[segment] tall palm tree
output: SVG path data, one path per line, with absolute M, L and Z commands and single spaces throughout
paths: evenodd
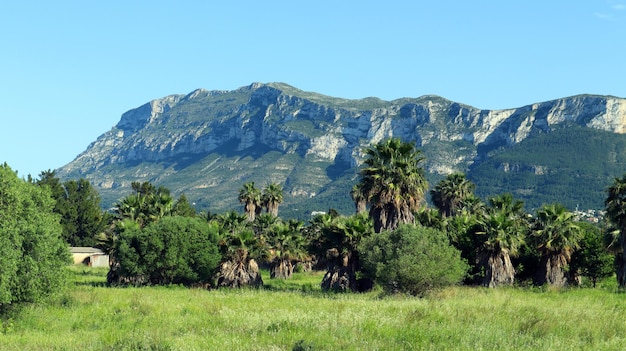
M 491 207 L 487 209 L 487 213 L 479 224 L 477 234 L 481 237 L 477 240 L 481 243 L 478 260 L 480 265 L 484 269 L 483 286 L 494 287 L 501 285 L 513 285 L 515 277 L 515 270 L 510 258 L 518 254 L 520 247 L 524 244 L 526 234 L 528 230 L 528 225 L 523 214 L 523 201 L 514 201 L 512 195 L 506 194 L 489 199 Z
M 243 184 L 243 187 L 240 189 L 238 198 L 239 202 L 244 205 L 244 211 L 247 217 L 248 221 L 253 222 L 260 208 L 261 204 L 261 193 L 255 186 L 254 182 L 248 182 Z
M 350 194 L 352 199 L 353 199 L 355 206 L 355 212 L 356 214 L 365 213 L 365 212 L 367 208 L 367 198 L 363 191 L 364 189 L 359 184 L 355 184 L 352 188 Z
M 620 178 L 615 178 L 613 183 L 607 190 L 607 197 L 605 200 L 605 205 L 607 217 L 615 227 L 615 238 L 612 250 L 616 253 L 617 277 L 619 286 L 623 288 L 626 287 L 626 258 L 624 253 L 626 252 L 626 173 Z
M 370 216 L 373 220 L 375 231 L 390 230 L 397 228 L 399 224 L 414 222 L 414 212 L 418 210 L 424 198 L 424 193 L 428 186 L 423 169 L 420 165 L 425 159 L 412 143 L 403 142 L 397 138 L 392 138 L 381 142 L 366 149 L 364 165 L 360 172 L 361 178 L 359 185 L 362 189 L 370 205 Z
M 540 269 L 536 281 L 538 285 L 542 285 L 547 284 L 555 286 L 563 286 L 567 284 L 567 280 L 566 269 L 571 259 L 572 253 L 580 247 L 579 243 L 582 238 L 582 232 L 581 228 L 575 221 L 575 215 L 567 210 L 563 205 L 556 203 L 554 204 L 544 205 L 537 211 L 537 215 L 533 227 L 533 235 L 537 243 L 537 247 L 541 255 L 541 260 Z
M 262 198 L 262 203 L 266 208 L 268 213 L 272 214 L 274 216 L 278 216 L 278 209 L 279 205 L 283 202 L 283 190 L 281 185 L 277 183 L 270 183 L 264 188 Z
M 449 175 L 444 179 L 441 180 L 431 192 L 430 191 L 433 204 L 440 210 L 443 216 L 448 217 L 453 216 L 464 207 L 466 200 L 473 197 L 473 193 L 475 186 L 471 181 L 466 178 L 465 174 L 458 172 Z

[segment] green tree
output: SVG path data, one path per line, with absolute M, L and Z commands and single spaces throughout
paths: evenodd
M 25 303 L 42 301 L 65 286 L 66 280 L 64 267 L 71 262 L 70 254 L 67 245 L 63 240 L 59 216 L 53 212 L 55 203 L 48 188 L 40 187 L 18 178 L 17 174 L 6 163 L 0 166 L 0 313 L 11 306 Z
M 262 203 L 265 207 L 268 213 L 272 214 L 274 216 L 278 216 L 278 209 L 279 205 L 283 202 L 283 190 L 281 185 L 277 183 L 270 183 L 264 188 L 261 200 Z
M 615 178 L 613 184 L 607 188 L 607 196 L 605 200 L 606 213 L 609 220 L 616 228 L 617 237 L 616 244 L 613 250 L 616 252 L 616 266 L 618 285 L 622 288 L 626 287 L 626 258 L 624 253 L 626 252 L 626 173 L 620 178 Z
M 248 221 L 253 222 L 256 216 L 260 213 L 261 208 L 261 193 L 255 186 L 254 182 L 246 182 L 240 190 L 238 198 L 239 202 L 244 205 L 244 211 L 247 217 Z
M 576 274 L 580 274 L 589 279 L 593 287 L 596 287 L 597 282 L 612 275 L 614 271 L 614 256 L 607 250 L 603 239 L 603 235 L 601 229 L 591 223 L 583 222 L 579 222 L 583 235 L 580 241 L 580 249 L 573 253 L 570 265 L 570 271 Z
M 460 283 L 463 279 L 468 269 L 468 264 L 460 257 L 460 251 L 451 246 L 445 233 L 436 229 L 406 224 L 392 231 L 384 231 L 363 239 L 359 246 L 359 250 L 365 270 L 374 276 L 376 282 L 388 292 L 393 293 L 407 293 L 412 295 L 421 296 L 432 290 Z
M 151 223 L 144 228 L 134 225 L 122 230 L 116 243 L 116 254 L 115 261 L 118 265 L 117 276 L 109 275 L 108 283 L 112 284 L 149 285 L 158 285 L 181 284 L 188 286 L 195 285 L 206 285 L 211 283 L 214 271 L 218 267 L 221 257 L 218 248 L 218 233 L 217 228 L 209 226 L 202 219 L 196 218 L 176 216 L 167 216 L 156 222 Z
M 579 242 L 582 238 L 582 232 L 580 226 L 576 223 L 574 214 L 570 212 L 561 204 L 555 203 L 553 204 L 543 205 L 537 212 L 533 227 L 533 234 L 538 249 L 541 255 L 540 270 L 537 275 L 536 282 L 539 285 L 549 284 L 555 286 L 564 286 L 568 283 L 567 274 L 569 262 L 574 251 L 580 247 Z
M 420 165 L 424 159 L 420 151 L 415 148 L 414 144 L 403 142 L 397 138 L 392 138 L 365 149 L 365 161 L 360 173 L 361 178 L 359 186 L 367 198 L 370 205 L 370 216 L 373 220 L 375 232 L 394 229 L 404 223 L 414 223 L 414 214 L 419 208 L 424 199 L 424 193 L 428 186 L 423 169 Z
M 444 179 L 439 182 L 433 190 L 431 190 L 431 198 L 433 203 L 445 217 L 453 216 L 457 213 L 464 207 L 467 200 L 474 197 L 473 193 L 475 186 L 472 182 L 467 179 L 463 173 L 456 172 L 449 175 Z
M 173 211 L 172 211 L 174 215 L 189 217 L 196 217 L 196 211 L 194 207 L 189 202 L 185 194 L 181 194 L 177 200 L 174 204 Z
M 54 211 L 61 216 L 61 224 L 63 228 L 63 238 L 72 246 L 93 246 L 97 243 L 96 236 L 104 230 L 106 224 L 103 220 L 103 214 L 100 203 L 100 196 L 96 189 L 91 185 L 89 181 L 83 178 L 77 180 L 70 180 L 63 183 L 56 176 L 54 171 L 45 171 L 40 174 L 40 179 L 35 182 L 40 186 L 44 186 L 49 188 L 56 203 Z

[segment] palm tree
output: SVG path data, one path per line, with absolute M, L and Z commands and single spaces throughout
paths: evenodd
M 366 149 L 364 165 L 360 172 L 361 178 L 359 185 L 362 189 L 370 205 L 370 216 L 373 220 L 375 231 L 390 230 L 397 228 L 399 224 L 414 222 L 414 212 L 418 210 L 423 200 L 425 191 L 428 185 L 424 175 L 424 171 L 420 164 L 424 159 L 420 151 L 415 148 L 414 144 L 403 142 L 397 138 L 392 138 L 381 142 Z
M 219 242 L 223 259 L 217 274 L 217 283 L 218 287 L 230 287 L 259 286 L 263 284 L 257 261 L 265 259 L 267 255 L 265 244 L 254 232 L 250 227 L 250 223 L 245 215 L 239 215 L 236 211 L 232 211 L 209 221 L 209 225 L 217 226 L 221 237 Z
M 256 235 L 259 236 L 265 235 L 270 228 L 275 224 L 280 222 L 279 218 L 269 213 L 263 213 L 256 216 L 255 220 L 252 224 L 252 226 Z
M 567 211 L 563 205 L 559 204 L 551 204 L 543 206 L 538 210 L 534 225 L 533 235 L 537 241 L 537 247 L 541 255 L 541 260 L 540 269 L 536 281 L 538 285 L 542 285 L 547 284 L 555 286 L 564 286 L 567 282 L 566 269 L 571 259 L 573 251 L 579 248 L 579 243 L 582 238 L 582 232 L 580 226 L 575 222 L 575 218 L 573 213 Z
M 357 248 L 362 239 L 371 234 L 373 230 L 371 222 L 365 215 L 361 214 L 348 217 L 332 217 L 327 215 L 321 219 L 321 234 L 317 239 L 315 246 L 320 256 L 324 256 L 327 263 L 327 271 L 322 281 L 321 286 L 323 290 L 346 291 L 358 291 L 367 289 L 371 287 L 371 282 L 359 278 L 358 273 L 361 269 L 361 265 L 358 254 Z
M 134 193 L 128 195 L 115 205 L 115 210 L 116 216 L 118 220 L 128 219 L 136 221 L 142 228 L 147 225 L 173 213 L 174 207 L 174 202 L 169 190 L 162 186 L 157 188 L 149 182 L 133 182 L 132 186 Z
M 440 210 L 443 216 L 448 217 L 453 216 L 464 207 L 466 200 L 473 197 L 473 193 L 475 186 L 472 182 L 467 179 L 463 173 L 456 172 L 449 175 L 438 183 L 435 188 L 430 192 L 433 204 Z
M 618 283 L 621 288 L 626 287 L 626 258 L 624 254 L 626 251 L 626 174 L 624 174 L 621 179 L 615 178 L 613 183 L 607 190 L 607 197 L 605 200 L 605 205 L 607 217 L 615 227 L 614 234 L 615 239 L 612 249 L 616 254 L 617 276 Z
M 244 205 L 244 211 L 247 216 L 248 221 L 252 222 L 255 218 L 261 205 L 261 195 L 260 191 L 256 188 L 254 182 L 246 182 L 240 190 L 238 198 L 239 202 Z
M 280 204 L 283 200 L 283 190 L 281 185 L 277 183 L 269 183 L 263 191 L 262 199 L 262 203 L 266 208 L 268 213 L 272 214 L 274 216 L 278 216 L 278 208 Z
M 295 263 L 303 259 L 307 255 L 306 250 L 306 241 L 301 231 L 303 225 L 295 225 L 291 222 L 284 223 L 280 222 L 271 226 L 267 233 L 267 244 L 271 251 L 270 268 L 270 278 L 286 279 L 290 277 L 294 271 Z
M 483 286 L 494 287 L 501 285 L 513 285 L 515 276 L 515 271 L 510 258 L 517 255 L 520 248 L 524 243 L 528 226 L 523 215 L 523 201 L 514 201 L 512 195 L 506 194 L 489 199 L 491 206 L 482 220 L 477 226 L 479 228 L 477 232 L 481 246 L 479 250 L 479 265 L 484 269 Z

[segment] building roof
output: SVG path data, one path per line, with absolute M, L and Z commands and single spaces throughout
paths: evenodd
M 70 252 L 73 254 L 103 254 L 105 253 L 101 250 L 96 248 L 90 247 L 70 247 Z

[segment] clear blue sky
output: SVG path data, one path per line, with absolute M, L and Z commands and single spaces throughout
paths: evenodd
M 530 1 L 294 1 L 62 1 L 6 1 L 0 10 L 0 158 L 23 176 L 60 167 L 70 162 L 93 141 L 116 124 L 125 111 L 169 94 L 186 94 L 197 88 L 230 90 L 256 82 L 284 82 L 301 89 L 344 98 L 378 97 L 387 100 L 433 94 L 480 108 L 491 109 L 511 108 L 581 93 L 602 94 L 626 97 L 626 0 Z

